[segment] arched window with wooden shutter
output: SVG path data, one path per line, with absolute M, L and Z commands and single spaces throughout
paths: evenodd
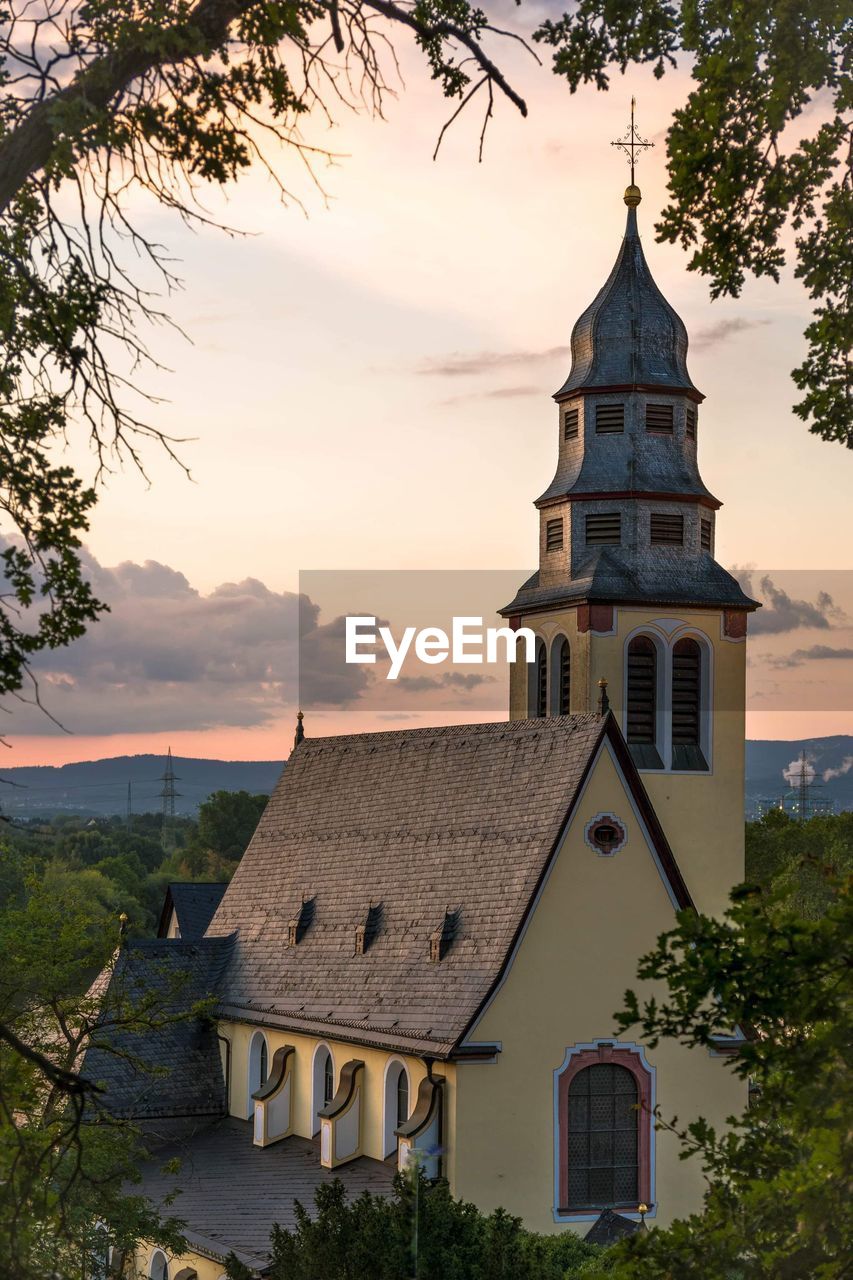
M 571 653 L 568 640 L 563 636 L 557 636 L 551 647 L 551 714 L 556 715 L 570 715 L 571 675 Z
M 672 769 L 707 770 L 708 766 L 702 750 L 702 732 L 703 654 L 701 646 L 695 639 L 686 636 L 675 643 L 672 652 Z
M 537 639 L 535 661 L 530 672 L 529 681 L 529 688 L 528 713 L 531 718 L 539 718 L 547 716 L 548 712 L 547 700 L 548 680 L 547 647 L 542 639 Z
M 640 768 L 662 768 L 662 761 L 657 747 L 658 737 L 658 654 L 656 644 L 647 636 L 637 636 L 629 642 L 627 657 L 625 735 L 635 761 Z

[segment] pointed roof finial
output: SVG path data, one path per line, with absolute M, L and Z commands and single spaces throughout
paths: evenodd
M 636 100 L 632 96 L 630 124 L 625 136 L 610 143 L 622 150 L 629 159 L 631 182 L 624 195 L 624 199 L 629 208 L 636 208 L 641 199 L 640 189 L 635 184 L 635 165 L 638 151 L 641 155 L 644 149 L 652 148 L 655 144 L 642 137 L 635 127 L 634 115 Z
M 119 916 L 119 945 L 122 946 L 126 939 L 127 929 L 129 917 L 125 912 L 121 912 Z
M 294 739 L 294 748 L 298 747 L 305 737 L 303 725 L 303 721 L 304 717 L 303 713 L 300 709 L 297 713 L 297 724 Z
M 598 682 L 599 691 L 598 706 L 598 715 L 602 717 L 607 714 L 610 709 L 610 704 L 607 692 L 607 687 L 608 683 L 605 678 L 601 678 Z

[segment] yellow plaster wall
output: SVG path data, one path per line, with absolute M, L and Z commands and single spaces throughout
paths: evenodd
M 661 621 L 679 622 L 705 637 L 713 653 L 711 699 L 713 714 L 710 771 L 685 773 L 642 771 L 642 777 L 698 908 L 715 915 L 726 909 L 730 888 L 744 877 L 745 641 L 733 641 L 722 634 L 722 617 L 719 611 L 624 608 L 614 609 L 615 634 L 578 633 L 576 609 L 568 609 L 521 619 L 524 626 L 531 626 L 549 645 L 556 634 L 566 634 L 572 649 L 572 712 L 593 712 L 597 703 L 599 679 L 606 678 L 611 708 L 624 729 L 623 710 L 625 648 L 627 637 L 639 627 L 660 628 Z M 527 716 L 527 666 L 517 663 L 511 670 L 510 718 Z
M 549 1232 L 566 1229 L 554 1221 L 554 1071 L 562 1065 L 568 1046 L 614 1036 L 611 1012 L 620 1007 L 625 988 L 636 985 L 636 958 L 652 947 L 658 934 L 673 925 L 673 910 L 610 755 L 600 758 L 505 981 L 471 1035 L 471 1040 L 503 1044 L 496 1062 L 458 1064 L 456 1092 L 456 1193 L 488 1211 L 500 1206 L 522 1217 L 529 1228 Z M 645 1054 L 656 1070 L 657 1101 L 666 1117 L 677 1114 L 682 1123 L 701 1114 L 717 1125 L 746 1105 L 745 1087 L 733 1077 L 722 1059 L 665 1042 Z M 678 1161 L 678 1143 L 668 1134 L 657 1134 L 656 1200 L 659 1206 L 656 1222 L 666 1223 L 699 1207 L 703 1185 L 698 1164 Z M 584 843 L 584 825 L 599 812 L 610 812 L 625 823 L 628 839 L 625 848 L 609 859 L 598 855 Z M 574 1229 L 588 1231 L 589 1221 Z M 628 1033 L 621 1041 L 637 1040 Z
M 343 1063 L 355 1058 L 365 1062 L 362 1090 L 362 1154 L 384 1160 L 383 1139 L 383 1114 L 386 1066 L 392 1060 L 404 1062 L 408 1070 L 410 1083 L 410 1111 L 414 1108 L 420 1082 L 427 1074 L 425 1063 L 421 1058 L 353 1044 L 324 1037 L 316 1037 L 242 1023 L 224 1021 L 219 1023 L 219 1032 L 231 1042 L 230 1114 L 246 1119 L 251 1116 L 248 1095 L 248 1066 L 249 1048 L 254 1031 L 263 1030 L 267 1039 L 270 1063 L 277 1048 L 285 1044 L 294 1046 L 293 1083 L 293 1132 L 304 1137 L 313 1137 L 318 1126 L 312 1114 L 313 1059 L 318 1044 L 326 1044 L 332 1053 L 337 1088 Z M 436 1063 L 434 1071 L 446 1078 L 444 1118 L 448 1155 L 446 1172 L 452 1181 L 455 1119 L 455 1065 Z
M 179 1256 L 174 1256 L 165 1251 L 169 1262 L 169 1280 L 173 1280 L 182 1269 L 189 1267 L 195 1268 L 199 1280 L 223 1280 L 225 1273 L 225 1265 L 191 1252 L 185 1253 Z M 143 1245 L 137 1250 L 134 1260 L 134 1269 L 130 1272 L 134 1280 L 148 1280 L 150 1261 L 155 1249 L 152 1245 Z

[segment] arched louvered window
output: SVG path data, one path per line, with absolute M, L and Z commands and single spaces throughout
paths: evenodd
M 545 645 L 541 640 L 537 642 L 533 697 L 533 715 L 538 718 L 547 716 L 547 651 Z
M 698 642 L 691 638 L 682 638 L 673 646 L 672 657 L 672 768 L 706 770 L 707 764 L 701 749 L 702 715 L 702 649 Z
M 635 759 L 641 767 L 661 767 L 662 763 L 657 751 L 657 649 L 650 637 L 640 636 L 630 641 L 627 658 L 626 737 Z
M 568 640 L 564 637 L 558 637 L 552 648 L 552 701 L 553 713 L 557 715 L 570 715 L 571 669 L 571 653 Z
M 637 1204 L 639 1194 L 639 1097 L 636 1077 L 627 1068 L 611 1063 L 597 1063 L 579 1071 L 570 1082 L 568 1093 L 568 1190 L 567 1209 L 599 1209 Z

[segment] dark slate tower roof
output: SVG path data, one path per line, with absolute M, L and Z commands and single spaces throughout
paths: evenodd
M 558 399 L 585 389 L 655 387 L 690 393 L 698 399 L 702 398 L 690 379 L 686 363 L 688 339 L 685 325 L 655 284 L 644 255 L 638 233 L 636 204 L 630 204 L 628 211 L 625 235 L 615 264 L 605 284 L 575 324 L 571 339 L 572 367 L 568 379 L 554 397 Z

